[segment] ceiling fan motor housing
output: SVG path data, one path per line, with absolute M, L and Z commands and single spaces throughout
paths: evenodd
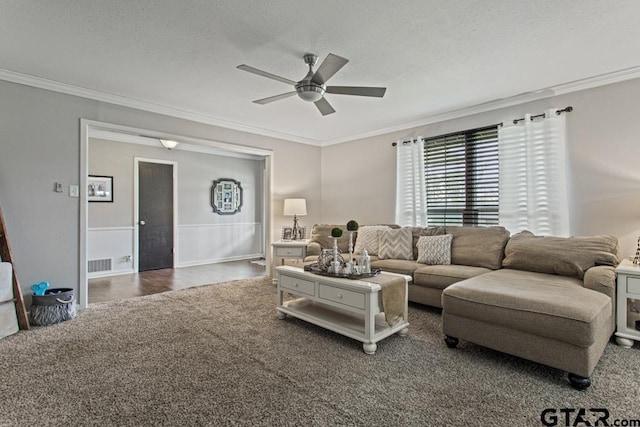
M 298 96 L 303 100 L 309 102 L 315 102 L 322 98 L 326 89 L 326 85 L 320 85 L 312 81 L 314 74 L 313 69 L 318 59 L 317 55 L 308 53 L 303 56 L 304 61 L 309 67 L 309 72 L 304 78 L 295 85 Z
M 298 96 L 305 101 L 311 102 L 315 102 L 322 98 L 325 94 L 326 86 L 316 84 L 309 80 L 304 79 L 295 85 Z

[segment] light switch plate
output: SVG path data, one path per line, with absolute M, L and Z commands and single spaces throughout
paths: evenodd
M 79 197 L 79 186 L 77 185 L 70 185 L 69 188 L 69 197 Z

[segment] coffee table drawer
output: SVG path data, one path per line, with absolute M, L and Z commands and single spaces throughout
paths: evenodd
M 280 283 L 279 282 L 280 287 L 291 291 L 296 293 L 300 293 L 312 296 L 315 296 L 315 283 L 311 281 L 306 280 L 287 276 L 280 275 L 279 279 Z
M 365 295 L 362 293 L 352 291 L 324 284 L 319 284 L 319 297 L 323 299 L 360 309 L 365 309 Z
M 276 256 L 279 257 L 302 257 L 304 249 L 303 248 L 299 248 L 291 247 L 292 248 L 284 247 L 279 247 L 277 248 L 276 249 Z

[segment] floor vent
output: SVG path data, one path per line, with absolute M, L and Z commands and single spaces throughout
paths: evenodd
M 112 268 L 112 262 L 111 258 L 107 258 L 103 259 L 89 260 L 88 263 L 88 273 L 93 273 L 97 272 L 110 271 Z

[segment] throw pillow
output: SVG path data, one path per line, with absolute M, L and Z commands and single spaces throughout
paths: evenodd
M 379 246 L 378 257 L 381 259 L 390 259 L 413 260 L 412 235 L 412 229 L 407 227 L 399 229 L 378 230 L 378 242 Z
M 366 249 L 369 255 L 378 255 L 379 249 L 377 232 L 381 230 L 390 230 L 391 228 L 387 226 L 363 226 L 358 229 L 357 237 L 354 250 L 354 253 L 362 253 L 362 251 Z
M 451 264 L 451 246 L 453 237 L 451 234 L 432 236 L 420 236 L 417 243 L 418 253 L 418 258 L 416 262 L 431 265 L 447 265 Z

